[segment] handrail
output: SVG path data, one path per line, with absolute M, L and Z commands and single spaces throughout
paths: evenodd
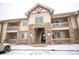
M 52 23 L 52 27 L 68 27 L 68 22 L 63 22 L 61 23 Z
M 7 30 L 17 30 L 18 28 L 18 26 L 9 26 L 8 25 Z

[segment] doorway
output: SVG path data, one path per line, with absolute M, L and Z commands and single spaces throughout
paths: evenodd
M 40 44 L 45 44 L 45 28 L 35 28 L 35 43 Z

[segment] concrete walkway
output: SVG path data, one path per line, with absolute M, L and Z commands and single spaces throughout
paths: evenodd
M 63 50 L 62 51 L 64 50 L 65 52 L 66 50 L 71 51 L 79 51 L 79 44 L 63 44 L 61 45 L 47 45 L 42 47 L 41 45 L 41 47 L 37 47 L 28 45 L 11 45 L 11 49 L 14 50 L 50 50 L 55 51 L 53 50 L 59 51 Z

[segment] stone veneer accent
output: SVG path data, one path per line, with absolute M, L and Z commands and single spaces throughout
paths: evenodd
M 28 40 L 28 44 L 34 44 L 35 42 L 35 34 L 34 29 L 37 28 L 45 28 L 45 32 L 46 44 L 51 44 L 51 32 L 52 34 L 51 29 L 50 23 L 45 23 L 43 24 L 30 24 L 29 27 L 29 35 Z M 48 34 L 49 34 L 49 35 L 48 36 Z

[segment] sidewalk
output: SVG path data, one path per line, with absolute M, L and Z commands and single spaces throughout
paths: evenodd
M 33 50 L 31 51 L 36 50 L 34 51 L 39 50 L 49 50 L 56 51 L 54 50 L 58 51 L 62 51 L 60 50 L 65 51 L 79 51 L 79 44 L 63 44 L 59 45 L 60 44 L 56 45 L 47 45 L 43 47 L 38 47 L 27 45 L 11 45 L 11 49 L 14 50 Z

